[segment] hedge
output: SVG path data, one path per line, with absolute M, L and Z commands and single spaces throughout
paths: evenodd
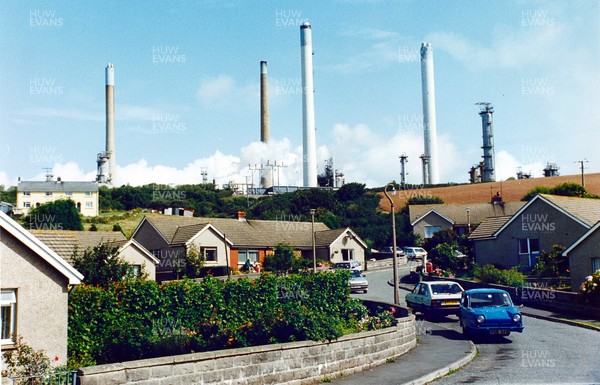
M 332 340 L 349 331 L 364 330 L 364 320 L 371 318 L 359 300 L 350 298 L 347 272 L 326 272 L 279 277 L 266 273 L 256 280 L 245 278 L 224 281 L 208 276 L 200 281 L 184 280 L 158 284 L 152 281 L 128 280 L 112 284 L 106 288 L 84 285 L 74 288 L 69 297 L 69 364 L 70 368 L 176 354 L 303 340 Z M 394 319 L 389 312 L 383 311 L 374 325 L 389 327 Z

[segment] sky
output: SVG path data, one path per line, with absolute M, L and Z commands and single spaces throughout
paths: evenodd
M 266 1 L 209 0 L 192 2 L 80 1 L 74 2 L 0 1 L 0 34 L 2 83 L 0 89 L 0 185 L 13 186 L 20 180 L 43 180 L 48 167 L 65 181 L 95 180 L 97 154 L 105 149 L 105 67 L 110 61 L 115 69 L 116 140 L 117 184 L 199 184 L 204 176 L 220 185 L 258 183 L 260 164 L 280 165 L 273 174 L 277 185 L 302 185 L 302 98 L 299 25 L 307 21 L 312 24 L 316 130 L 319 174 L 329 158 L 347 182 L 361 182 L 372 188 L 400 179 L 400 154 L 408 155 L 406 183 L 422 184 L 423 127 L 420 44 L 429 41 L 433 50 L 440 182 L 466 183 L 470 167 L 482 160 L 482 130 L 478 102 L 489 102 L 494 108 L 494 137 L 497 181 L 516 176 L 518 170 L 540 177 L 547 162 L 558 164 L 561 175 L 577 174 L 583 159 L 586 173 L 600 172 L 600 2 L 596 0 L 512 0 L 498 1 L 398 0 Z M 260 143 L 260 63 L 268 62 L 270 142 Z

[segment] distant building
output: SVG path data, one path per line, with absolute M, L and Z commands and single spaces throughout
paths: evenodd
M 70 199 L 74 201 L 79 212 L 85 216 L 98 216 L 99 212 L 99 203 L 98 184 L 94 182 L 72 182 L 62 181 L 60 177 L 53 181 L 52 175 L 48 175 L 46 181 L 20 181 L 17 186 L 16 205 L 14 209 L 14 214 L 20 214 L 27 215 L 31 209 L 47 203 L 62 199 Z
M 6 214 L 10 214 L 13 211 L 14 207 L 11 203 L 6 202 L 2 201 L 1 203 L 0 201 L 0 211 L 1 211 Z

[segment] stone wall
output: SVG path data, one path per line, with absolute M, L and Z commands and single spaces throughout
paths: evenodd
M 390 254 L 389 258 L 372 260 L 365 260 L 365 270 L 375 270 L 389 268 L 393 267 L 393 259 L 391 253 Z M 398 266 L 406 265 L 407 261 L 407 257 L 403 255 L 397 257 Z M 384 253 L 379 253 L 382 254 Z
M 397 326 L 379 330 L 347 335 L 331 342 L 306 341 L 190 354 L 80 368 L 79 377 L 81 385 L 114 385 L 118 384 L 139 385 L 169 384 L 182 385 L 195 383 L 208 384 L 287 384 L 292 385 L 320 383 L 324 380 L 345 376 L 383 364 L 389 359 L 397 358 L 416 346 L 415 318 L 411 315 L 397 320 Z

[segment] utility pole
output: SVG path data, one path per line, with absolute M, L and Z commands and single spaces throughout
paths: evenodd
M 576 161 L 573 163 L 578 163 L 580 164 L 581 174 L 581 184 L 584 189 L 585 187 L 584 176 L 584 172 L 585 166 L 584 168 L 584 163 L 588 163 L 587 159 L 584 158 L 584 160 Z

